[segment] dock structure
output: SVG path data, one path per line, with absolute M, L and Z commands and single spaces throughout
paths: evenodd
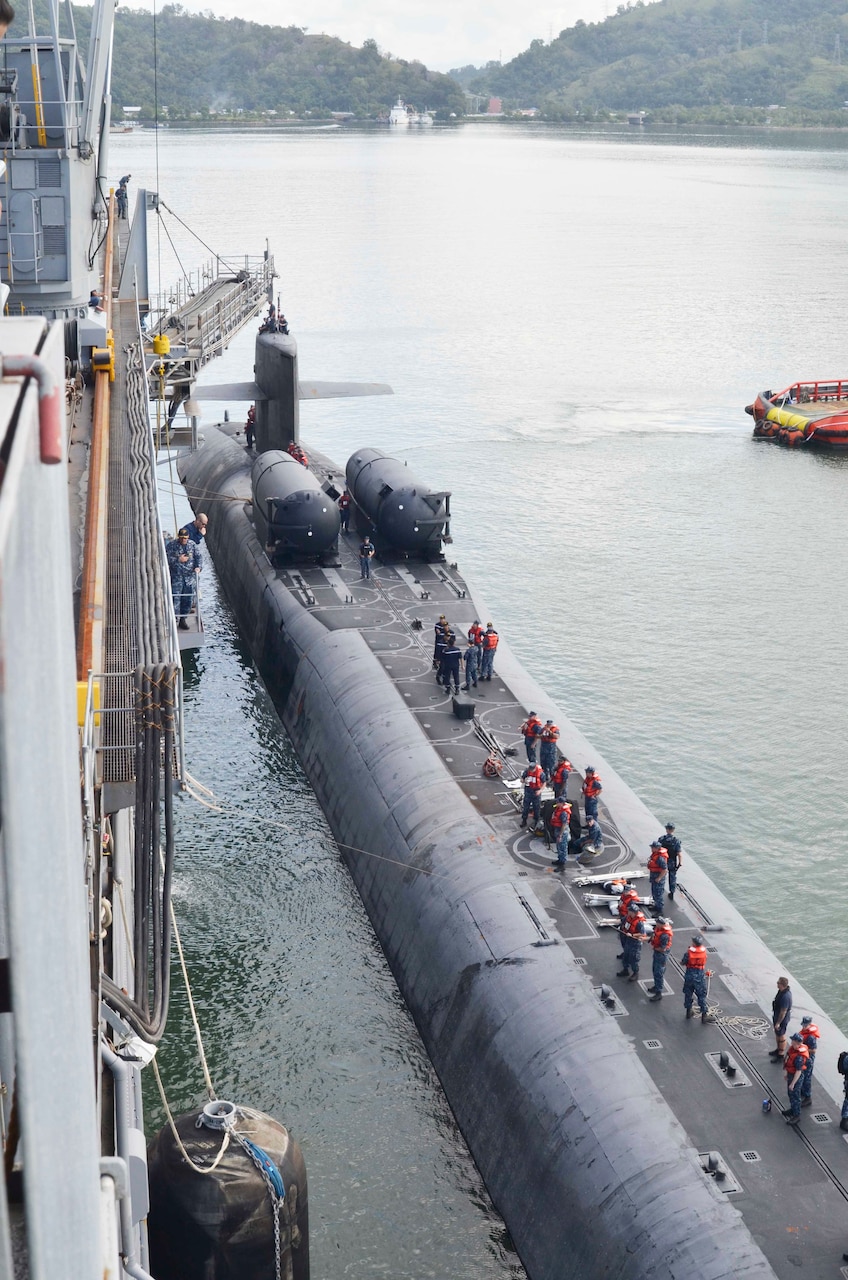
M 268 252 L 260 256 L 245 256 L 236 261 L 219 257 L 212 260 L 192 278 L 186 278 L 159 300 L 152 299 L 144 330 L 145 361 L 151 388 L 151 399 L 158 403 L 156 419 L 156 448 L 174 445 L 196 447 L 197 415 L 186 409 L 186 420 L 176 422 L 178 409 L 189 401 L 200 370 L 221 355 L 236 334 L 261 313 L 270 300 L 275 274 L 273 257 Z

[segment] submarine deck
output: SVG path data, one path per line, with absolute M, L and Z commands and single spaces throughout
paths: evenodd
M 712 899 L 703 907 L 696 874 L 686 889 L 688 858 L 679 876 L 675 902 L 665 905 L 677 935 L 666 973 L 667 994 L 660 1003 L 649 1002 L 651 951 L 645 943 L 639 982 L 616 979 L 618 932 L 602 926 L 614 918 L 608 907 L 586 907 L 579 876 L 644 868 L 643 860 L 622 835 L 602 797 L 599 817 L 605 840 L 604 853 L 556 873 L 544 840 L 519 829 L 516 799 L 504 783 L 519 776 L 526 762 L 519 727 L 529 709 L 498 672 L 497 654 L 493 679 L 473 691 L 474 718 L 458 719 L 451 696 L 436 683 L 432 665 L 434 620 L 444 612 L 460 637 L 480 614 L 463 579 L 452 564 L 372 564 L 372 579 L 360 580 L 356 532 L 340 538 L 339 566 L 327 569 L 307 562 L 277 569 L 277 577 L 326 628 L 360 631 L 452 777 L 489 824 L 511 856 L 516 877 L 529 883 L 597 995 L 606 983 L 615 997 L 608 1014 L 618 1020 L 630 1049 L 637 1054 L 705 1164 L 709 1153 L 717 1153 L 727 1174 L 715 1183 L 738 1210 L 778 1277 L 796 1276 L 799 1266 L 812 1277 L 848 1276 L 841 1260 L 848 1243 L 848 1138 L 839 1130 L 840 1101 L 830 1078 L 826 1088 L 814 1078 L 813 1103 L 795 1129 L 785 1124 L 780 1112 L 787 1103 L 784 1074 L 767 1056 L 773 1044 L 770 1018 L 763 1006 L 763 970 L 751 981 L 721 955 L 723 923 Z M 681 956 L 694 929 L 705 930 L 712 974 L 709 1005 L 717 1021 L 707 1025 L 683 1018 Z M 518 754 L 506 757 L 502 779 L 484 779 L 481 768 L 489 750 L 489 735 Z M 332 462 L 309 449 L 313 471 L 342 489 L 345 477 Z M 718 1065 L 721 1053 L 729 1053 L 738 1070 L 731 1078 Z M 579 800 L 580 777 L 576 770 L 570 779 L 569 799 Z M 836 1051 L 825 1041 L 818 1058 L 828 1060 Z M 795 1001 L 792 1030 L 806 1010 Z M 572 755 L 566 732 L 559 746 Z M 765 1098 L 772 1099 L 771 1112 L 762 1110 Z M 646 878 L 637 882 L 647 895 Z M 545 705 L 534 707 L 544 717 Z

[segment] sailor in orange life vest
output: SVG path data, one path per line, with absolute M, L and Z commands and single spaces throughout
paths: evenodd
M 555 869 L 564 869 L 566 865 L 569 844 L 570 830 L 571 806 L 564 798 L 560 798 L 555 804 L 550 819 L 550 826 L 555 838 L 557 857 L 551 864 Z
M 527 718 L 520 726 L 520 731 L 524 737 L 525 746 L 528 762 L 532 764 L 536 762 L 536 743 L 542 731 L 542 722 L 534 711 L 530 711 Z
M 584 797 L 584 808 L 586 818 L 591 817 L 598 818 L 598 797 L 602 789 L 600 779 L 593 767 L 587 765 L 585 779 L 582 785 L 582 793 Z
M 561 733 L 552 720 L 548 718 L 539 735 L 541 740 L 540 753 L 540 762 L 543 768 L 549 776 L 553 773 L 556 763 L 557 752 L 556 743 Z
M 813 1071 L 820 1032 L 810 1015 L 802 1016 L 800 1035 L 808 1051 L 808 1063 L 801 1083 L 800 1094 L 800 1104 L 802 1108 L 812 1105 L 811 1091 Z
M 630 902 L 638 900 L 639 896 L 638 890 L 632 885 L 627 885 L 622 891 L 620 895 L 618 904 L 619 924 L 619 932 L 623 934 L 623 928 L 626 921 Z M 624 949 L 615 957 L 620 960 L 624 960 Z
M 664 901 L 667 871 L 667 851 L 656 839 L 651 845 L 651 852 L 647 863 L 650 879 L 651 896 L 655 907 L 658 913 L 662 913 Z
M 482 639 L 482 662 L 480 680 L 491 681 L 493 673 L 493 663 L 499 639 L 498 634 L 494 629 L 491 621 L 489 621 Z
M 550 779 L 554 792 L 556 798 L 566 797 L 568 778 L 573 769 L 571 762 L 566 758 L 562 758 L 558 763 L 551 774 Z
M 469 629 L 467 634 L 468 640 L 476 646 L 478 650 L 478 666 L 481 655 L 484 631 L 479 621 L 476 618 Z
M 664 982 L 664 974 L 673 939 L 672 920 L 660 915 L 655 921 L 653 934 L 650 940 L 653 953 L 652 971 L 654 980 L 653 984 L 649 989 L 651 1002 L 657 1002 L 661 1000 L 665 989 Z
M 800 1120 L 801 1098 L 801 1085 L 809 1060 L 809 1051 L 803 1041 L 800 1033 L 796 1032 L 790 1038 L 790 1045 L 785 1060 L 784 1067 L 786 1074 L 789 1106 L 783 1113 L 789 1124 L 797 1124 Z
M 693 999 L 697 998 L 701 1014 L 702 1023 L 714 1022 L 715 1018 L 709 1013 L 707 1003 L 706 972 L 707 951 L 701 933 L 692 936 L 692 943 L 681 962 L 686 970 L 683 987 L 684 1002 L 687 1020 L 694 1016 Z
M 628 903 L 626 918 L 621 932 L 622 936 L 623 954 L 622 969 L 617 972 L 617 977 L 629 977 L 630 982 L 637 982 L 641 957 L 642 939 L 647 933 L 646 918 L 637 901 L 633 900 Z
M 526 827 L 529 810 L 533 808 L 534 826 L 537 826 L 540 820 L 541 808 L 541 793 L 546 777 L 539 764 L 530 764 L 521 776 L 524 783 L 524 792 L 521 827 Z

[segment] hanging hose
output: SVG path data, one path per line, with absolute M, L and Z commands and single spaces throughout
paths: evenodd
M 162 1036 L 167 1016 L 170 980 L 171 918 L 171 893 L 174 861 L 173 794 L 172 783 L 178 670 L 174 664 L 159 664 L 151 668 L 138 667 L 134 674 L 136 710 L 136 788 L 134 866 L 135 887 L 133 933 L 134 997 L 127 996 L 108 975 L 103 978 L 103 999 L 129 1022 L 139 1036 L 156 1044 Z M 161 828 L 164 810 L 164 842 Z M 164 858 L 160 860 L 160 850 L 164 845 Z

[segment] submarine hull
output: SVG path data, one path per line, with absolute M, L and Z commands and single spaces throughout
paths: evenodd
M 222 581 L 275 704 L 320 801 L 472 1154 L 532 1280 L 626 1276 L 628 1280 L 773 1276 L 774 1272 L 737 1211 L 704 1175 L 690 1141 L 615 1020 L 603 1009 L 530 885 L 517 879 L 501 840 L 449 774 L 362 633 L 354 629 L 327 630 L 271 570 L 241 502 L 249 486 L 242 450 L 211 430 L 202 452 L 181 460 L 180 471 L 192 502 L 210 513 L 208 543 Z

